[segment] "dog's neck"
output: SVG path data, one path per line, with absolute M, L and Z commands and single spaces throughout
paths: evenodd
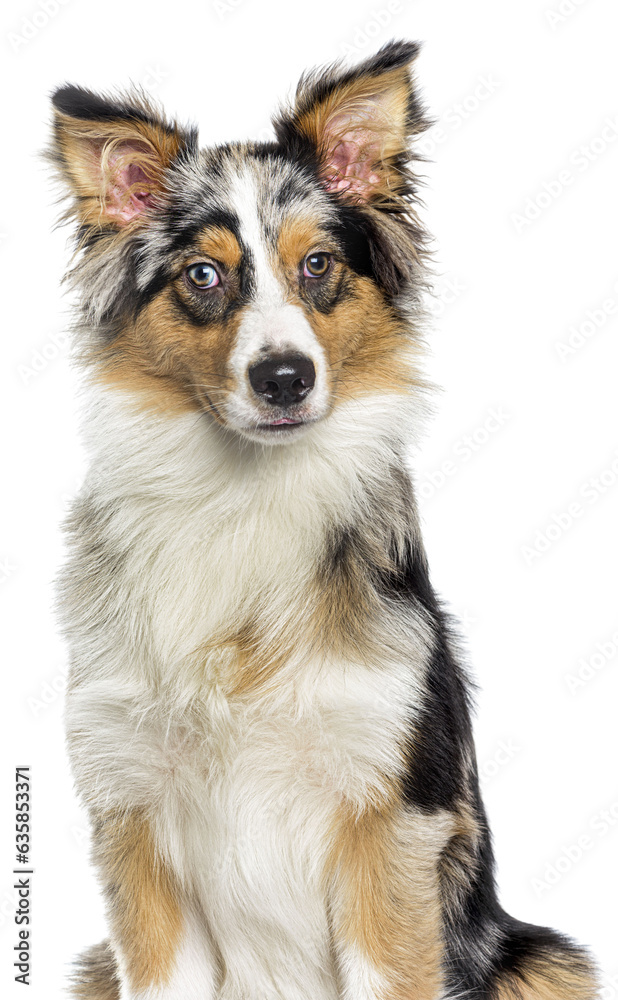
M 391 556 L 418 541 L 418 528 L 410 480 L 405 468 L 405 454 L 417 416 L 405 399 L 378 396 L 340 405 L 329 417 L 292 444 L 266 447 L 246 442 L 215 424 L 209 415 L 162 416 L 134 408 L 134 402 L 114 391 L 98 391 L 84 423 L 91 464 L 76 517 L 84 516 L 88 532 L 104 536 L 104 544 L 124 568 L 116 583 L 128 580 L 147 617 L 162 662 L 184 663 L 207 637 L 223 636 L 231 621 L 251 622 L 256 603 L 267 606 L 272 635 L 292 620 L 303 620 L 308 605 L 337 582 L 321 581 L 336 565 L 353 574 L 355 561 L 368 561 L 372 572 L 388 571 Z
M 423 406 L 411 398 L 383 395 L 368 396 L 340 404 L 323 422 L 308 429 L 301 437 L 286 444 L 263 445 L 249 441 L 218 425 L 209 414 L 192 412 L 181 415 L 167 415 L 140 408 L 139 401 L 116 389 L 95 389 L 82 426 L 90 461 L 90 475 L 96 480 L 97 492 L 112 499 L 140 495 L 162 502 L 187 501 L 205 502 L 210 495 L 221 510 L 237 508 L 269 495 L 274 506 L 280 497 L 285 506 L 319 503 L 338 520 L 335 509 L 366 502 L 366 496 L 393 474 L 405 475 L 409 448 L 417 440 L 424 417 Z

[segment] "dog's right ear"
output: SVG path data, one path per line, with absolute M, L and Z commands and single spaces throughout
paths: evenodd
M 139 226 L 156 206 L 157 196 L 163 189 L 166 170 L 180 155 L 195 149 L 197 136 L 194 131 L 182 129 L 174 123 L 169 123 L 141 92 L 134 91 L 122 96 L 109 98 L 68 84 L 57 90 L 52 97 L 54 112 L 54 137 L 50 156 L 73 196 L 73 206 L 69 213 L 75 215 L 82 227 L 120 230 Z

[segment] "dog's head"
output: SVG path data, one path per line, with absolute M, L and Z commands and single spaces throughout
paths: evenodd
M 55 134 L 52 156 L 74 198 L 69 212 L 79 223 L 79 255 L 76 271 L 93 337 L 88 354 L 98 379 L 122 386 L 144 405 L 173 410 L 202 409 L 223 425 L 248 438 L 275 443 L 292 441 L 342 400 L 373 393 L 407 393 L 410 385 L 410 305 L 417 296 L 423 273 L 424 236 L 414 214 L 414 180 L 408 166 L 408 139 L 427 126 L 409 71 L 419 47 L 411 43 L 391 43 L 351 71 L 337 67 L 302 77 L 293 109 L 281 111 L 275 120 L 276 142 L 237 143 L 199 150 L 195 132 L 169 122 L 140 94 L 108 99 L 69 85 L 54 94 Z

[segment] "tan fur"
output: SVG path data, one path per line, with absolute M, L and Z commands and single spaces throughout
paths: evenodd
M 117 224 L 117 218 L 108 211 L 110 194 L 114 187 L 117 168 L 132 163 L 139 166 L 148 178 L 146 189 L 153 193 L 160 188 L 164 171 L 180 150 L 181 140 L 176 128 L 166 129 L 163 125 L 137 120 L 86 121 L 55 111 L 55 124 L 58 146 L 64 162 L 64 168 L 77 197 L 76 211 L 82 222 L 90 225 Z M 137 95 L 131 95 L 133 104 L 149 115 L 155 116 L 157 110 Z M 113 162 L 113 154 L 120 154 L 120 159 Z
M 408 69 L 419 46 L 400 43 L 352 73 L 334 70 L 299 87 L 297 105 L 275 125 L 286 149 L 240 143 L 199 152 L 193 132 L 181 132 L 137 93 L 105 110 L 96 95 L 61 88 L 55 106 L 94 116 L 89 122 L 56 111 L 53 161 L 69 187 L 83 240 L 71 278 L 82 293 L 80 357 L 100 384 L 89 437 L 93 468 L 71 518 L 71 555 L 60 591 L 73 664 L 67 711 L 70 750 L 78 786 L 95 819 L 94 854 L 107 900 L 111 941 L 83 956 L 73 994 L 82 1000 L 166 997 L 372 997 L 376 1000 L 436 1000 L 453 972 L 452 995 L 476 974 L 493 978 L 502 957 L 504 974 L 486 988 L 495 1000 L 593 1000 L 594 988 L 585 957 L 549 933 L 531 939 L 498 912 L 480 841 L 484 821 L 473 766 L 460 775 L 460 748 L 471 758 L 463 698 L 448 691 L 465 683 L 450 660 L 450 636 L 428 590 L 412 485 L 402 457 L 421 410 L 417 365 L 428 240 L 415 213 L 416 183 L 408 165 L 407 140 L 426 126 Z M 422 792 L 450 748 L 448 740 L 423 762 L 419 746 L 429 744 L 434 668 L 445 671 L 447 710 L 461 714 L 452 774 L 458 811 L 439 810 Z M 258 382 L 254 361 L 289 349 L 312 355 L 317 381 L 298 371 L 308 402 Z M 349 268 L 335 234 L 349 223 L 336 206 L 345 200 L 363 205 L 349 231 L 366 230 L 371 267 Z M 256 266 L 254 279 L 241 285 L 242 243 L 222 225 L 192 230 L 198 218 L 225 218 L 234 213 Z M 203 260 L 219 268 L 221 285 L 200 291 L 187 279 L 186 268 Z M 312 251 L 333 253 L 333 266 L 322 278 L 302 279 L 302 260 Z M 125 398 L 140 408 L 189 416 L 184 420 L 126 419 Z M 268 406 L 278 402 L 318 428 L 283 426 Z M 322 189 L 305 171 L 299 133 L 313 144 Z M 486 926 L 476 939 L 466 921 L 469 906 L 485 906 Z M 506 971 L 508 948 L 531 956 L 519 975 Z M 269 452 L 288 435 L 308 435 L 296 452 Z M 487 899 L 469 900 L 479 876 L 488 877 Z M 417 755 L 419 788 L 404 796 L 404 774 L 413 787 Z M 404 593 L 411 575 L 418 575 L 418 594 Z M 219 434 L 201 412 L 231 429 Z M 138 295 L 156 277 L 152 299 Z
M 234 697 L 250 694 L 269 681 L 284 664 L 289 654 L 289 646 L 279 637 L 257 626 L 257 618 L 247 622 L 242 626 L 221 645 L 232 650 L 231 667 L 220 682 L 228 697 Z
M 520 979 L 504 981 L 498 985 L 497 1000 L 595 1000 L 598 996 L 598 985 L 591 969 L 575 968 L 571 958 L 562 959 L 557 954 L 544 961 L 532 961 L 525 973 L 525 980 Z
M 351 556 L 341 561 L 335 560 L 327 564 L 327 568 L 319 572 L 316 581 L 311 615 L 305 626 L 311 630 L 316 648 L 344 658 L 352 653 L 353 659 L 375 665 L 376 659 L 375 637 L 379 634 L 380 610 L 379 600 L 357 560 Z M 376 551 L 377 565 L 386 570 L 385 553 Z
M 280 228 L 277 240 L 277 250 L 285 272 L 289 276 L 295 277 L 303 260 L 309 253 L 318 251 L 331 252 L 336 249 L 332 236 L 319 226 L 312 217 L 304 214 L 298 214 L 286 218 Z
M 159 413 L 180 414 L 189 410 L 198 411 L 202 408 L 196 394 L 188 391 L 186 387 L 178 385 L 174 377 L 157 376 L 144 362 L 145 360 L 136 344 L 131 343 L 131 339 L 121 335 L 119 341 L 105 351 L 102 366 L 93 370 L 93 377 L 96 381 L 127 390 L 127 403 L 135 409 L 144 409 Z
M 451 837 L 445 847 L 439 860 L 442 892 L 442 904 L 446 911 L 454 916 L 460 911 L 478 869 L 478 842 L 480 834 L 479 826 L 472 809 L 462 803 L 454 817 L 454 824 Z
M 323 172 L 325 180 L 337 179 L 337 172 L 333 165 L 333 155 L 341 142 L 351 142 L 357 146 L 357 169 L 355 173 L 360 183 L 353 193 L 357 199 L 391 203 L 401 188 L 400 180 L 391 162 L 405 147 L 407 101 L 409 90 L 409 72 L 406 66 L 370 78 L 364 77 L 338 87 L 326 98 L 301 115 L 298 121 L 299 131 L 316 144 L 324 166 Z M 367 176 L 369 169 L 374 179 L 370 181 Z M 371 128 L 366 127 L 371 120 Z
M 400 358 L 404 341 L 400 324 L 384 301 L 373 281 L 347 272 L 354 285 L 354 298 L 346 298 L 330 313 L 325 315 L 316 310 L 308 317 L 312 327 L 327 355 L 330 367 L 338 382 L 337 393 L 339 399 L 349 399 L 367 392 L 405 393 L 410 391 L 411 381 Z M 331 237 L 307 216 L 299 215 L 291 218 L 282 225 L 278 238 L 278 252 L 287 280 L 293 285 L 304 257 L 312 251 L 337 252 Z M 332 280 L 337 280 L 339 270 L 346 266 L 336 261 Z
M 270 682 L 286 663 L 290 650 L 295 648 L 301 634 L 307 655 L 347 658 L 351 655 L 354 661 L 375 665 L 380 649 L 376 647 L 376 638 L 379 634 L 381 605 L 361 566 L 354 558 L 349 557 L 339 562 L 327 563 L 328 568 L 320 568 L 306 592 L 306 603 L 298 617 L 289 615 L 277 623 L 268 622 L 264 614 L 257 614 L 220 645 L 226 645 L 234 651 L 233 666 L 222 684 L 230 697 L 247 694 Z M 373 564 L 387 571 L 393 567 L 376 545 Z
M 348 400 L 370 393 L 408 393 L 413 385 L 408 364 L 402 363 L 401 356 L 408 343 L 402 336 L 400 323 L 386 305 L 371 279 L 355 276 L 355 293 L 353 299 L 344 299 L 328 316 L 317 312 L 312 315 L 311 322 L 315 333 L 326 351 L 334 378 L 337 400 Z
M 242 251 L 234 234 L 224 227 L 212 226 L 205 229 L 197 236 L 196 247 L 206 258 L 222 263 L 228 271 L 238 269 L 242 258 Z M 195 260 L 187 261 L 187 265 L 199 262 L 203 259 L 198 253 Z
M 224 323 L 212 322 L 205 326 L 192 323 L 180 316 L 169 288 L 161 293 L 142 310 L 136 322 L 128 324 L 116 340 L 100 349 L 93 375 L 98 380 L 124 388 L 136 394 L 140 407 L 174 413 L 202 409 L 209 411 L 220 421 L 217 404 L 230 384 L 226 369 L 228 357 L 243 313 L 239 310 Z M 187 300 L 190 295 L 181 276 L 175 283 L 176 292 Z
M 359 816 L 351 807 L 342 806 L 327 871 L 334 885 L 332 915 L 336 937 L 364 953 L 388 984 L 383 1000 L 434 1000 L 440 988 L 442 943 L 439 888 L 436 870 L 436 856 L 448 833 L 451 819 L 442 817 L 436 822 L 404 814 L 402 809 L 393 804 L 368 809 Z
M 233 385 L 227 366 L 244 310 L 238 310 L 224 323 L 194 324 L 180 316 L 169 287 L 152 300 L 134 322 L 128 321 L 120 335 L 97 351 L 93 372 L 95 379 L 124 388 L 137 397 L 138 406 L 169 413 L 206 409 L 220 422 L 219 406 Z M 408 344 L 397 320 L 370 279 L 347 273 L 354 284 L 354 298 L 346 298 L 327 316 L 313 309 L 307 317 L 327 356 L 337 400 L 351 399 L 369 392 L 406 393 L 422 380 L 411 378 L 409 364 L 402 363 L 401 352 Z M 296 301 L 300 303 L 297 291 L 298 269 L 306 254 L 315 249 L 336 250 L 332 241 L 314 221 L 305 216 L 297 216 L 282 225 L 278 240 L 279 261 L 282 275 Z M 197 238 L 194 250 L 177 263 L 178 272 L 203 259 L 223 263 L 232 296 L 237 290 L 241 250 L 234 235 L 222 227 L 206 228 Z M 174 281 L 174 290 L 190 307 L 192 294 L 181 273 Z M 340 270 L 346 266 L 339 261 L 335 266 Z
M 178 901 L 178 891 L 171 873 L 158 854 L 147 818 L 138 812 L 127 816 L 109 816 L 102 821 L 95 833 L 95 853 L 107 892 L 112 935 L 122 953 L 131 987 L 137 992 L 167 982 L 171 974 L 182 931 L 182 918 Z

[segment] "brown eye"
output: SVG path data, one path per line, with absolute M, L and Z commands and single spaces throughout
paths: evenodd
M 303 273 L 305 277 L 319 278 L 324 276 L 329 269 L 331 262 L 331 254 L 320 252 L 308 255 L 304 261 L 304 268 Z
M 186 274 L 190 282 L 199 289 L 206 289 L 216 287 L 219 283 L 219 276 L 216 270 L 211 264 L 205 263 L 197 263 L 186 269 Z

